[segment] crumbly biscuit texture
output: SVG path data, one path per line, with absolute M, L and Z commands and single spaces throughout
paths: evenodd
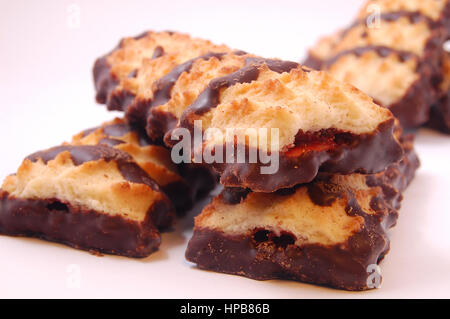
M 403 126 L 409 128 L 423 125 L 429 119 L 430 107 L 438 97 L 439 83 L 442 79 L 440 62 L 443 52 L 443 45 L 449 36 L 450 24 L 450 2 L 446 0 L 408 1 L 399 0 L 389 1 L 379 1 L 368 1 L 355 21 L 346 28 L 331 36 L 322 38 L 310 51 L 305 64 L 311 67 L 328 71 L 338 79 L 351 83 L 375 99 L 377 103 L 390 109 L 400 120 Z
M 101 125 L 101 126 L 84 131 L 74 136 L 71 142 L 72 145 L 107 145 L 124 152 L 130 155 L 133 159 L 161 188 L 168 196 L 176 208 L 178 214 L 183 214 L 191 208 L 197 198 L 202 196 L 215 186 L 215 177 L 210 171 L 203 167 L 199 167 L 191 164 L 187 164 L 182 167 L 177 166 L 171 159 L 171 151 L 164 146 L 154 144 L 147 136 L 144 130 L 130 125 L 125 119 L 117 118 Z
M 416 71 L 418 66 L 419 60 L 414 57 L 402 62 L 402 57 L 394 51 L 390 52 L 387 56 L 381 56 L 375 51 L 368 50 L 359 55 L 348 54 L 342 56 L 329 66 L 328 71 L 339 80 L 352 84 L 370 96 L 376 101 L 382 105 L 391 105 L 400 100 L 408 89 L 417 81 L 420 76 Z M 383 81 L 379 80 L 383 77 Z

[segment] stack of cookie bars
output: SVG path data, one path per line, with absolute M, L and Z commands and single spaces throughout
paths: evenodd
M 131 257 L 146 257 L 159 247 L 162 231 L 170 229 L 177 217 L 190 209 L 195 201 L 215 187 L 218 175 L 223 189 L 195 219 L 194 231 L 187 248 L 186 258 L 200 268 L 258 279 L 290 279 L 349 290 L 365 290 L 375 287 L 370 275 L 389 250 L 388 229 L 396 224 L 403 192 L 412 180 L 419 163 L 413 148 L 413 137 L 403 133 L 402 124 L 408 127 L 425 124 L 432 104 L 438 113 L 445 100 L 442 90 L 448 86 L 441 73 L 445 66 L 442 49 L 449 7 L 447 1 L 376 1 L 382 9 L 380 31 L 386 28 L 424 41 L 411 48 L 389 47 L 390 43 L 401 45 L 402 41 L 383 38 L 357 22 L 311 52 L 308 64 L 332 72 L 316 71 L 293 62 L 264 58 L 175 32 L 146 32 L 140 36 L 123 39 L 116 48 L 96 61 L 94 68 L 96 99 L 110 110 L 123 111 L 124 117 L 74 135 L 71 142 L 27 156 L 15 174 L 5 178 L 0 195 L 0 232 L 7 235 L 36 237 L 99 253 L 116 254 Z M 188 144 L 187 161 L 180 164 L 172 158 L 178 143 Z M 198 161 L 197 154 L 228 154 L 223 161 Z M 276 169 L 267 171 L 269 164 L 260 156 L 253 159 L 251 154 L 266 154 L 276 162 Z M 363 81 L 350 69 L 368 67 Z M 381 69 L 386 83 L 376 84 Z M 337 78 L 349 81 L 372 97 Z M 195 140 L 195 132 L 202 132 L 200 142 Z M 425 2 L 433 2 L 433 7 L 421 5 Z

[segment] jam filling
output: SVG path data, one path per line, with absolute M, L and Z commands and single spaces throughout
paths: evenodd
M 344 132 L 333 128 L 331 129 L 324 129 L 317 132 L 304 132 L 300 129 L 295 138 L 294 146 L 285 152 L 284 155 L 288 157 L 297 157 L 301 156 L 306 153 L 314 151 L 319 152 L 331 151 L 340 145 L 352 145 L 356 141 L 356 137 L 353 133 Z

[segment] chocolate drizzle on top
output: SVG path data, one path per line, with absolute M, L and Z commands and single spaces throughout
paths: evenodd
M 430 18 L 426 16 L 419 12 L 406 11 L 402 10 L 403 11 L 387 12 L 382 13 L 378 16 L 380 20 L 390 22 L 394 22 L 402 18 L 407 18 L 413 24 L 418 23 L 422 21 L 426 22 L 431 29 L 437 27 L 437 23 Z M 363 18 L 356 21 L 340 33 L 339 39 L 342 39 L 354 28 L 361 25 L 367 25 L 367 18 Z
M 408 18 L 411 23 L 417 23 L 423 21 L 425 21 L 430 27 L 431 28 L 435 27 L 435 21 L 434 21 L 429 17 L 419 12 L 417 12 L 401 10 L 402 11 L 389 12 L 385 12 L 380 14 L 380 19 L 386 21 L 393 22 L 399 19 L 404 17 Z M 362 21 L 366 21 L 364 18 Z
M 196 115 L 200 115 L 205 113 L 214 108 L 219 104 L 219 97 L 221 89 L 227 88 L 239 83 L 249 83 L 257 79 L 259 75 L 259 70 L 257 66 L 253 65 L 251 66 L 247 66 L 229 75 L 223 77 L 217 78 L 211 81 L 208 86 L 199 96 L 194 103 L 190 105 L 183 115 L 191 113 L 195 113 Z
M 274 72 L 281 73 L 288 72 L 293 69 L 299 67 L 298 63 L 287 61 L 268 59 L 250 57 L 246 59 L 246 65 L 237 71 L 228 75 L 214 79 L 210 82 L 208 86 L 188 108 L 183 115 L 181 122 L 182 122 L 191 114 L 201 115 L 216 107 L 219 103 L 219 96 L 222 89 L 230 87 L 237 84 L 249 83 L 258 79 L 261 65 L 266 64 L 268 68 Z
M 118 123 L 116 124 L 111 124 L 100 127 L 96 127 L 85 130 L 82 133 L 82 137 L 86 137 L 94 132 L 99 129 L 102 129 L 104 134 L 108 137 L 109 140 L 112 140 L 111 137 L 117 137 L 119 138 L 125 136 L 126 134 L 133 133 L 138 135 L 139 146 L 146 146 L 154 144 L 148 137 L 142 129 L 135 128 L 130 125 L 126 123 Z M 111 145 L 112 141 L 105 141 L 107 145 Z
M 51 148 L 47 150 L 34 153 L 25 158 L 32 162 L 36 162 L 40 159 L 46 164 L 50 161 L 55 159 L 61 152 L 69 152 L 74 165 L 79 166 L 87 162 L 103 160 L 107 162 L 114 161 L 117 165 L 119 170 L 124 178 L 128 181 L 134 183 L 144 184 L 157 191 L 159 191 L 158 185 L 134 162 L 129 154 L 114 148 L 101 144 L 103 145 L 86 145 L 78 146 L 64 145 Z
M 407 51 L 397 50 L 389 47 L 383 46 L 369 45 L 371 46 L 358 47 L 340 52 L 333 57 L 325 61 L 322 68 L 327 68 L 334 64 L 338 60 L 343 56 L 352 54 L 359 57 L 368 52 L 373 52 L 377 53 L 381 57 L 387 57 L 392 54 L 396 54 L 400 59 L 401 62 L 404 62 L 410 59 L 417 58 L 417 55 L 413 53 Z
M 117 139 L 111 138 L 102 138 L 99 142 L 98 144 L 103 144 L 112 147 L 122 144 L 126 143 L 125 142 Z
M 164 76 L 156 81 L 154 84 L 153 98 L 150 104 L 150 107 L 166 104 L 171 98 L 171 91 L 177 80 L 178 80 L 182 73 L 189 72 L 195 62 L 199 60 L 208 60 L 213 57 L 221 58 L 228 53 L 207 53 L 207 54 L 197 57 L 181 64 L 177 66 Z
M 295 62 L 279 60 L 275 59 L 268 59 L 256 57 L 248 57 L 246 60 L 246 64 L 247 66 L 252 65 L 259 65 L 266 64 L 268 68 L 274 72 L 280 73 L 289 72 L 293 69 L 299 67 L 299 64 Z
M 154 51 L 152 58 L 152 59 L 156 59 L 163 56 L 165 53 L 164 48 L 161 46 L 157 46 Z

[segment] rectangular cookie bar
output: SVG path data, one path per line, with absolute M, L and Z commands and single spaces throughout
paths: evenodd
M 375 175 L 352 174 L 348 175 L 331 175 L 321 176 L 309 184 L 269 194 L 256 193 L 243 189 L 226 189 L 207 206 L 195 220 L 194 234 L 187 247 L 186 258 L 202 269 L 238 275 L 260 280 L 275 279 L 286 279 L 328 286 L 348 290 L 363 290 L 374 288 L 369 277 L 374 268 L 384 257 L 389 249 L 389 239 L 386 231 L 396 223 L 401 194 L 411 180 L 419 164 L 412 147 L 412 140 L 406 137 L 403 141 L 405 156 L 399 163 L 391 165 L 386 171 Z
M 16 173 L 6 178 L 0 191 L 0 233 L 8 235 L 34 237 L 65 244 L 80 249 L 96 252 L 134 257 L 145 257 L 158 249 L 161 240 L 159 230 L 170 226 L 174 220 L 174 210 L 170 201 L 158 186 L 136 162 L 124 151 L 103 145 L 63 145 L 32 154 L 25 159 Z

